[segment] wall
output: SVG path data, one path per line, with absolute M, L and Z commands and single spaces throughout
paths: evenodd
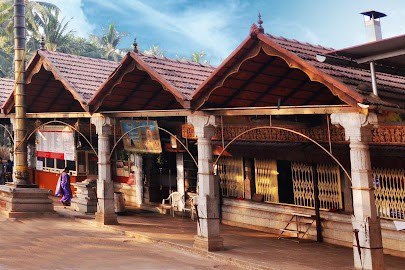
M 121 192 L 124 194 L 125 204 L 125 205 L 134 206 L 139 206 L 136 202 L 136 187 L 135 185 L 131 185 L 124 183 L 114 183 L 114 192 Z
M 280 229 L 284 228 L 288 221 L 292 217 L 290 213 L 295 212 L 314 215 L 314 210 L 305 208 L 288 205 L 272 204 L 230 199 L 224 198 L 222 206 L 222 223 L 234 226 L 244 227 L 257 230 L 280 234 Z M 353 235 L 351 221 L 351 215 L 343 213 L 336 213 L 321 211 L 322 225 L 322 233 L 324 242 L 348 247 L 352 247 Z M 405 231 L 396 231 L 393 221 L 389 220 L 381 220 L 384 252 L 395 256 L 405 257 Z M 308 239 L 316 240 L 316 229 L 314 223 L 308 233 Z
M 34 175 L 33 183 L 37 184 L 40 188 L 51 190 L 53 195 L 54 195 L 57 181 L 59 177 L 59 174 L 52 172 L 39 171 L 35 170 L 33 175 Z M 71 183 L 80 182 L 86 179 L 86 176 L 70 176 L 71 182 Z M 74 194 L 75 193 L 75 189 L 71 184 L 72 193 Z

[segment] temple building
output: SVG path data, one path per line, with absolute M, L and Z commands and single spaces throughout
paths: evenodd
M 274 233 L 281 238 L 312 239 L 353 248 L 355 266 L 367 269 L 383 269 L 382 252 L 403 257 L 405 253 L 405 232 L 397 229 L 397 225 L 405 223 L 405 126 L 402 119 L 405 108 L 405 77 L 403 59 L 381 57 L 384 53 L 397 51 L 405 45 L 405 35 L 343 50 L 333 49 L 266 34 L 260 21 L 254 24 L 245 40 L 218 67 L 185 61 L 144 55 L 135 48 L 118 63 L 49 51 L 43 46 L 28 64 L 26 72 L 26 99 L 29 136 L 27 136 L 31 182 L 53 193 L 59 173 L 66 167 L 70 168 L 73 188 L 77 190 L 76 206 L 78 211 L 96 212 L 96 219 L 104 225 L 118 222 L 114 208 L 114 191 L 125 194 L 127 204 L 155 211 L 160 210 L 162 201 L 174 192 L 179 193 L 181 200 L 175 211 L 196 213 L 198 228 L 194 247 L 210 251 L 221 250 L 224 245 L 219 227 L 221 223 Z M 11 128 L 15 111 L 12 80 L 0 79 L 1 124 Z M 91 207 L 91 202 L 83 202 L 82 192 L 91 192 L 90 180 L 94 180 L 99 208 Z M 11 217 L 13 212 L 0 187 L 0 210 Z

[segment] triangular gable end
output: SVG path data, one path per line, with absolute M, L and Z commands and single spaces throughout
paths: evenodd
M 58 69 L 48 57 L 46 57 L 45 53 L 39 50 L 32 59 L 28 65 L 26 71 L 26 84 L 25 91 L 27 111 L 28 113 L 35 112 L 62 112 L 87 111 L 87 104 L 76 90 L 74 86 L 64 77 Z M 14 97 L 12 92 L 3 106 L 3 111 L 7 114 L 11 112 L 14 106 Z
M 189 101 L 177 89 L 173 84 L 168 81 L 148 63 L 141 58 L 137 53 L 129 52 L 122 60 L 120 65 L 113 73 L 108 80 L 103 83 L 89 102 L 89 107 L 91 112 L 109 111 L 126 111 L 149 110 L 164 110 L 189 108 Z M 166 59 L 153 58 L 157 61 L 160 61 L 163 66 Z
M 358 109 L 357 104 L 363 102 L 363 97 L 339 81 L 321 71 L 293 53 L 285 49 L 276 43 L 267 35 L 261 32 L 255 24 L 251 29 L 250 35 L 196 91 L 192 97 L 192 109 L 207 108 L 265 107 L 278 106 L 334 105 L 348 105 Z

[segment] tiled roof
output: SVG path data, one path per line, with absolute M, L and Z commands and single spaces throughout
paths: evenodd
M 112 61 L 79 56 L 49 51 L 38 51 L 40 55 L 44 56 L 50 60 L 52 64 L 59 72 L 70 84 L 78 94 L 82 97 L 85 102 L 88 102 L 95 92 L 104 81 L 108 79 L 108 78 L 119 64 Z
M 294 53 L 298 56 L 325 73 L 346 84 L 364 97 L 367 104 L 373 104 L 393 107 L 392 102 L 399 104 L 404 108 L 405 106 L 405 77 L 388 74 L 380 72 L 376 73 L 379 97 L 372 95 L 371 82 L 371 75 L 370 70 L 350 66 L 324 63 L 317 61 L 315 57 L 317 54 L 324 55 L 334 51 L 334 49 L 320 46 L 316 46 L 308 43 L 304 43 L 290 39 L 268 35 L 272 40 L 287 50 Z
M 8 79 L 0 78 L 0 107 L 3 106 L 4 103 L 11 94 L 13 90 L 14 84 L 14 80 Z
M 204 80 L 208 78 L 215 68 L 216 67 L 211 66 L 183 60 L 173 60 L 165 57 L 161 58 L 159 57 L 149 56 L 139 53 L 136 54 L 161 76 L 175 87 L 184 98 L 184 100 L 190 100 L 191 95 L 196 89 Z

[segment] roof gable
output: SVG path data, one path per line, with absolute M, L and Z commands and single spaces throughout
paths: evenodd
M 99 88 L 94 96 L 89 103 L 91 111 L 111 111 L 142 110 L 164 110 L 188 108 L 191 95 L 200 83 L 205 80 L 214 68 L 210 66 L 186 61 L 174 60 L 149 56 L 139 53 L 129 52 L 123 59 L 120 65 L 106 82 Z
M 387 107 L 396 108 L 400 107 L 398 100 L 390 100 L 372 95 L 367 88 L 371 81 L 369 71 L 346 66 L 337 66 L 319 62 L 315 59 L 317 54 L 325 54 L 333 50 L 332 49 L 268 35 L 262 32 L 253 24 L 250 35 L 242 43 L 215 71 L 196 91 L 192 97 L 192 109 L 207 108 L 285 106 L 347 104 L 358 109 L 358 103 L 369 104 Z M 402 79 L 397 77 L 385 74 L 379 78 L 386 77 L 389 81 L 381 81 L 382 85 L 389 87 L 391 91 L 397 91 L 392 87 L 398 87 Z
M 100 59 L 96 59 L 61 53 L 42 50 L 39 50 L 33 58 L 27 67 L 26 74 L 26 96 L 27 112 L 51 112 L 82 111 L 87 111 L 87 103 L 97 89 L 108 77 L 119 64 L 114 62 Z M 4 108 L 6 113 L 10 113 L 14 105 L 14 96 L 9 96 Z

